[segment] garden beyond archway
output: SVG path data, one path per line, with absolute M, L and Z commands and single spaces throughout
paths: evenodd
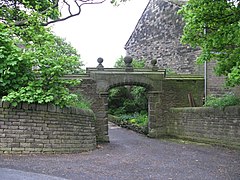
M 94 111 L 96 118 L 96 134 L 98 142 L 109 142 L 108 131 L 108 90 L 114 87 L 127 85 L 132 86 L 141 86 L 146 88 L 148 93 L 148 132 L 150 137 L 157 137 L 166 133 L 164 113 L 168 108 L 176 106 L 181 107 L 189 105 L 188 99 L 182 97 L 187 97 L 187 93 L 189 92 L 193 93 L 193 88 L 196 94 L 200 94 L 197 89 L 202 92 L 201 88 L 196 88 L 196 86 L 203 86 L 203 78 L 198 76 L 190 77 L 166 77 L 166 71 L 163 69 L 159 69 L 155 66 L 156 62 L 153 61 L 152 68 L 146 69 L 134 69 L 131 65 L 131 57 L 125 57 L 126 68 L 104 68 L 102 64 L 102 59 L 98 59 L 99 65 L 95 68 L 86 68 L 86 74 L 80 75 L 70 75 L 66 78 L 77 79 L 82 79 L 82 83 L 78 86 L 73 88 L 73 91 L 77 91 L 80 92 L 90 99 L 92 110 Z M 201 102 L 201 96 L 195 98 Z

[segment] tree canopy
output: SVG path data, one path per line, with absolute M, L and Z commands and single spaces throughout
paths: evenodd
M 114 5 L 118 5 L 129 0 L 33 0 L 0 0 L 0 21 L 13 25 L 18 26 L 22 26 L 26 25 L 30 22 L 29 17 L 37 15 L 39 20 L 41 20 L 41 25 L 46 26 L 53 23 L 66 20 L 73 17 L 80 15 L 83 5 L 100 4 L 104 2 L 109 1 Z
M 58 9 L 50 9 L 51 5 L 55 6 L 55 1 L 46 0 L 42 1 L 35 1 L 19 0 L 13 1 L 0 0 L 1 7 L 0 12 L 1 16 L 0 27 L 0 97 L 4 100 L 16 105 L 21 102 L 34 103 L 53 103 L 60 106 L 66 106 L 71 104 L 76 100 L 77 96 L 70 93 L 68 87 L 77 83 L 80 81 L 66 80 L 60 78 L 66 74 L 81 70 L 82 63 L 80 60 L 80 56 L 76 50 L 68 42 L 52 33 L 51 28 L 43 26 L 47 18 L 56 19 L 59 17 Z
M 72 73 L 82 65 L 81 61 L 79 61 L 80 57 L 74 48 L 64 40 L 52 34 L 50 30 L 40 26 L 37 30 L 35 26 L 30 25 L 26 28 L 11 28 L 0 22 L 0 96 L 5 101 L 11 102 L 14 106 L 21 102 L 34 103 L 48 103 L 50 102 L 60 106 L 66 106 L 71 104 L 77 97 L 69 92 L 68 87 L 79 82 L 76 81 L 64 80 L 60 78 L 67 73 Z
M 15 105 L 21 102 L 34 103 L 53 103 L 60 106 L 65 106 L 73 104 L 79 99 L 76 94 L 71 94 L 68 88 L 80 82 L 73 80 L 65 80 L 62 78 L 65 74 L 74 73 L 81 71 L 82 62 L 80 60 L 80 56 L 76 50 L 68 43 L 63 39 L 53 34 L 50 27 L 45 26 L 57 22 L 66 20 L 80 14 L 82 6 L 88 4 L 99 4 L 108 0 L 19 0 L 0 0 L 0 98 Z M 111 0 L 110 2 L 115 5 L 128 0 Z M 68 13 L 61 14 L 64 9 Z
M 240 85 L 240 0 L 189 0 L 186 5 L 182 7 L 179 13 L 183 15 L 183 18 L 186 24 L 185 25 L 183 35 L 181 39 L 183 43 L 189 44 L 194 47 L 200 47 L 202 51 L 198 59 L 198 62 L 203 62 L 212 60 L 216 60 L 217 64 L 215 70 L 218 75 L 223 75 L 227 77 L 227 85 L 233 86 Z

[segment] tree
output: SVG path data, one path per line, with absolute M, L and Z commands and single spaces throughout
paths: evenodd
M 66 74 L 73 73 L 77 68 L 81 67 L 80 55 L 77 52 L 71 45 L 64 40 L 54 35 L 49 28 L 42 26 L 42 19 L 38 12 L 34 12 L 27 14 L 25 14 L 28 18 L 27 24 L 23 25 L 24 26 L 15 25 L 16 20 L 9 15 L 9 19 L 6 15 L 4 22 L 0 22 L 0 35 L 1 33 L 0 56 L 1 60 L 0 65 L 0 83 L 1 81 L 0 90 L 1 90 L 0 95 L 4 101 L 11 102 L 14 106 L 21 102 L 34 103 L 53 103 L 60 106 L 66 106 L 72 104 L 75 99 L 76 101 L 76 95 L 70 93 L 68 87 L 77 83 L 79 81 L 63 80 L 61 77 Z M 23 15 L 19 12 L 19 16 Z
M 66 20 L 76 16 L 80 15 L 83 5 L 100 4 L 108 0 L 33 0 L 0 0 L 0 20 L 6 23 L 11 24 L 17 26 L 24 26 L 28 25 L 29 21 L 29 17 L 37 13 L 40 20 L 41 18 L 41 25 L 46 26 L 53 23 Z M 129 0 L 109 0 L 114 5 L 118 5 L 121 3 Z
M 185 25 L 183 35 L 181 41 L 186 44 L 189 44 L 194 47 L 200 47 L 202 51 L 200 56 L 198 58 L 198 62 L 203 62 L 212 60 L 216 60 L 217 64 L 215 70 L 218 75 L 223 75 L 227 77 L 227 85 L 232 86 L 240 85 L 240 0 L 189 0 L 186 5 L 182 7 L 179 13 L 183 15 L 183 18 L 186 24 Z
M 26 85 L 26 83 L 31 76 L 31 64 L 24 60 L 22 56 L 20 48 L 15 45 L 15 42 L 10 31 L 9 31 L 4 24 L 0 23 L 0 97 L 7 95 L 10 91 L 13 91 L 18 89 L 21 87 Z
M 36 34 L 36 26 L 31 25 L 24 29 L 12 28 L 7 28 L 5 24 L 0 23 L 1 42 L 3 42 L 0 46 L 1 51 L 0 78 L 1 83 L 0 88 L 2 90 L 0 95 L 3 96 L 3 100 L 10 102 L 14 105 L 16 105 L 21 102 L 34 103 L 53 103 L 60 106 L 66 106 L 71 104 L 77 99 L 76 95 L 70 93 L 68 87 L 77 83 L 80 81 L 65 80 L 61 78 L 66 74 L 74 72 L 75 68 L 79 66 L 79 56 L 73 47 L 62 39 L 52 34 L 50 30 L 40 25 Z
M 64 106 L 71 105 L 77 98 L 76 94 L 71 94 L 68 87 L 80 82 L 75 80 L 64 80 L 62 77 L 66 74 L 73 73 L 81 71 L 82 62 L 80 61 L 80 56 L 72 46 L 64 40 L 56 36 L 52 33 L 50 28 L 46 26 L 52 23 L 65 20 L 80 14 L 82 6 L 86 4 L 96 4 L 104 2 L 106 0 L 74 0 L 72 4 L 66 0 L 58 1 L 60 0 L 0 0 L 0 61 L 0 96 L 2 100 L 10 102 L 14 105 L 16 105 L 21 102 L 34 103 L 53 103 L 60 106 Z M 67 7 L 69 15 L 63 17 L 60 11 L 60 5 Z M 72 11 L 73 5 L 77 6 L 77 12 Z
M 132 66 L 135 68 L 144 68 L 145 66 L 145 62 L 147 61 L 143 60 L 133 60 L 132 62 Z M 114 67 L 117 68 L 122 68 L 126 66 L 124 61 L 124 57 L 122 55 L 115 63 Z

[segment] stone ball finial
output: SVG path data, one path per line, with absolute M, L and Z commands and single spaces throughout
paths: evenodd
M 131 56 L 126 56 L 124 57 L 125 67 L 126 65 L 125 70 L 127 72 L 132 72 L 133 71 L 133 67 L 131 63 L 132 63 L 133 59 Z
M 99 57 L 97 60 L 98 63 L 101 64 L 103 63 L 103 58 Z
M 156 66 L 157 62 L 157 60 L 151 60 L 152 70 L 153 71 L 158 71 L 158 67 Z
M 98 70 L 104 70 L 104 66 L 102 64 L 104 60 L 102 59 L 104 58 L 99 57 L 97 60 L 98 64 L 99 63 L 97 67 Z
M 157 60 L 153 59 L 155 60 L 151 60 L 151 64 L 152 66 L 156 66 L 157 62 Z
M 127 65 L 131 65 L 131 64 L 133 60 L 134 59 L 130 56 L 125 56 L 124 59 L 125 64 Z

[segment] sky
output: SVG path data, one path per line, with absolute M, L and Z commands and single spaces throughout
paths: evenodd
M 126 43 L 133 31 L 146 6 L 149 0 L 132 0 L 128 2 L 117 7 L 115 7 L 108 1 L 102 4 L 92 5 L 86 5 L 82 6 L 82 11 L 80 15 L 76 17 L 71 18 L 65 21 L 56 23 L 53 25 L 53 29 L 56 35 L 63 37 L 75 47 L 81 55 L 81 59 L 86 67 L 95 67 L 98 65 L 97 58 L 102 57 L 104 60 L 103 64 L 105 68 L 113 67 L 116 61 L 121 55 L 123 56 L 127 55 L 124 49 L 125 42 Z

